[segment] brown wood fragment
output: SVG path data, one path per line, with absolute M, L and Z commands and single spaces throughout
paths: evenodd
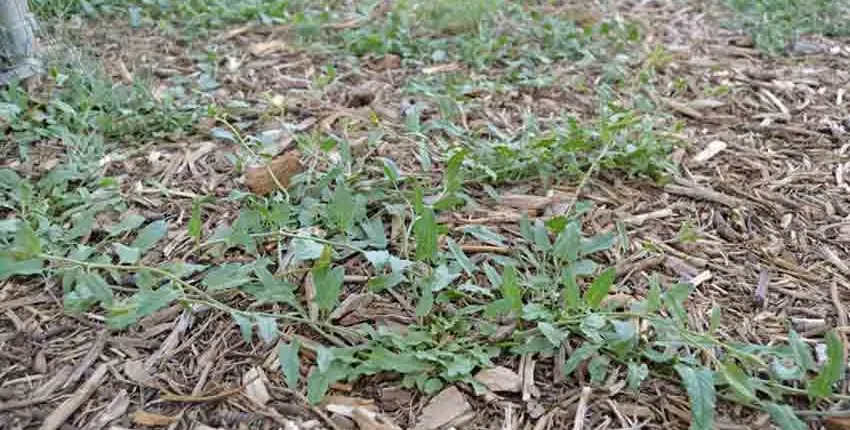
M 300 152 L 296 151 L 291 151 L 274 158 L 268 164 L 250 167 L 246 170 L 245 175 L 246 183 L 251 192 L 260 195 L 268 195 L 281 187 L 285 188 L 289 186 L 290 178 L 295 175 L 303 171 L 303 167 L 300 162 Z
M 104 363 L 99 366 L 88 379 L 72 396 L 67 399 L 48 415 L 39 430 L 56 430 L 87 400 L 102 383 L 107 374 L 108 369 L 108 365 Z

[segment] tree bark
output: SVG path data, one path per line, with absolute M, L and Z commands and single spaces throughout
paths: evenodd
M 41 64 L 36 54 L 36 38 L 37 24 L 35 19 L 28 9 L 27 0 L 0 0 L 0 84 L 5 84 L 15 80 L 22 80 L 33 76 L 41 72 Z

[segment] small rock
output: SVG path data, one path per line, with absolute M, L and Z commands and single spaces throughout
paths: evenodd
M 474 378 L 483 384 L 490 390 L 496 392 L 509 392 L 516 393 L 521 391 L 522 383 L 522 378 L 515 372 L 505 367 L 500 366 L 483 370 L 476 374 Z
M 471 405 L 467 401 L 464 395 L 455 386 L 450 386 L 442 391 L 429 402 L 422 411 L 414 430 L 437 430 L 472 411 Z

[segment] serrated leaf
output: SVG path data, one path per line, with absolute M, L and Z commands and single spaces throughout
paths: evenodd
M 683 364 L 677 364 L 673 367 L 679 375 L 688 395 L 691 409 L 691 421 L 690 430 L 714 430 L 714 419 L 715 397 L 714 378 L 712 372 L 707 369 L 696 369 Z
M 482 225 L 469 225 L 463 227 L 462 232 L 469 234 L 481 241 L 490 245 L 501 246 L 506 246 L 507 240 L 506 238 L 487 227 Z
M 428 315 L 431 311 L 433 307 L 434 301 L 433 292 L 429 284 L 425 284 L 420 287 L 420 296 L 416 306 L 415 313 L 417 317 L 424 317 Z
M 613 286 L 616 275 L 616 270 L 612 267 L 610 267 L 604 271 L 593 281 L 591 285 L 585 293 L 583 297 L 585 303 L 592 309 L 596 309 L 607 296 L 612 286 Z
M 449 250 L 455 260 L 461 267 L 469 276 L 474 276 L 477 269 L 470 259 L 466 256 L 462 249 L 457 245 L 455 241 L 448 237 L 447 243 Z
M 299 304 L 295 296 L 295 286 L 287 281 L 276 277 L 262 264 L 256 264 L 254 268 L 254 273 L 261 282 L 261 286 L 257 286 L 253 284 L 246 286 L 243 289 L 253 295 L 257 300 L 257 304 L 272 303 L 285 303 L 297 308 Z
M 725 380 L 737 395 L 750 402 L 755 401 L 756 399 L 756 395 L 751 383 L 750 379 L 739 366 L 732 362 L 719 363 L 719 370 Z
M 565 376 L 569 376 L 577 368 L 580 363 L 594 355 L 600 348 L 598 345 L 585 342 L 571 354 L 562 366 L 562 371 Z
M 269 316 L 257 315 L 255 318 L 259 336 L 265 343 L 272 343 L 278 336 L 278 329 L 277 320 L 274 318 Z
M 331 248 L 327 246 L 321 257 L 316 263 L 311 271 L 316 291 L 315 302 L 319 309 L 325 311 L 330 311 L 336 306 L 342 289 L 344 277 L 344 268 L 340 266 L 331 269 L 330 265 L 331 253 Z
M 507 302 L 510 310 L 519 313 L 522 308 L 522 293 L 519 282 L 517 270 L 514 266 L 506 266 L 502 278 L 502 283 L 500 289 L 503 297 Z
M 307 396 L 308 402 L 315 405 L 319 403 L 327 392 L 330 386 L 330 382 L 327 374 L 319 371 L 315 367 L 308 377 L 307 386 Z
M 328 214 L 331 221 L 338 229 L 344 232 L 348 232 L 354 225 L 355 207 L 354 197 L 349 189 L 344 186 L 340 185 L 336 187 L 328 205 Z
M 556 256 L 563 261 L 569 262 L 571 263 L 577 260 L 578 256 L 581 239 L 580 227 L 577 222 L 570 222 L 562 232 L 556 238 L 553 251 Z
M 827 356 L 827 361 L 816 378 L 807 382 L 807 394 L 812 398 L 816 399 L 828 397 L 832 392 L 832 385 L 842 378 L 845 366 L 844 352 L 842 343 L 835 331 L 831 331 L 826 334 Z
M 537 326 L 541 332 L 554 347 L 560 347 L 564 339 L 567 337 L 567 333 L 562 330 L 557 328 L 551 324 L 546 322 L 539 322 Z
M 572 268 L 568 267 L 562 270 L 561 282 L 564 289 L 562 294 L 565 307 L 570 310 L 574 310 L 579 308 L 581 300 L 580 289 L 577 283 L 575 274 Z
M 324 245 L 312 240 L 301 238 L 295 238 L 292 242 L 293 252 L 295 260 L 302 261 L 318 259 L 321 256 L 324 249 Z
M 789 334 L 789 343 L 795 362 L 795 364 L 805 371 L 816 369 L 816 364 L 811 349 L 799 336 L 794 330 L 791 330 Z
M 42 249 L 40 240 L 29 224 L 20 220 L 14 241 L 14 247 L 15 251 L 21 254 L 26 258 L 31 258 L 41 253 Z
M 149 224 L 140 231 L 138 235 L 131 244 L 130 247 L 139 249 L 141 253 L 143 253 L 153 246 L 157 242 L 164 237 L 167 231 L 167 223 L 163 220 L 158 220 Z
M 610 364 L 610 358 L 605 355 L 598 355 L 593 357 L 588 364 L 588 372 L 590 376 L 590 381 L 592 385 L 598 385 L 603 382 L 608 373 L 608 371 Z
M 630 391 L 637 392 L 641 384 L 649 375 L 649 371 L 648 366 L 644 363 L 639 364 L 631 360 L 628 364 L 627 386 Z
M 323 346 L 319 346 L 316 350 L 316 363 L 318 367 L 319 372 L 327 373 L 334 358 L 333 351 L 329 348 Z
M 232 317 L 239 327 L 243 338 L 246 343 L 250 344 L 253 338 L 253 323 L 252 319 L 248 316 L 236 312 L 232 312 L 231 315 Z
M 808 430 L 809 426 L 797 417 L 793 409 L 788 405 L 781 405 L 773 403 L 764 403 L 761 408 L 769 414 L 773 422 L 777 424 L 782 430 Z
M 112 244 L 119 258 L 119 262 L 122 264 L 135 264 L 141 257 L 141 251 L 136 248 L 128 247 L 120 243 Z
M 252 269 L 250 266 L 237 263 L 226 263 L 209 271 L 203 279 L 201 283 L 211 292 L 224 290 L 238 287 L 242 285 L 246 284 L 252 280 L 249 274 Z
M 581 241 L 579 256 L 586 256 L 594 253 L 611 249 L 616 244 L 616 235 L 612 232 L 597 235 L 585 240 Z
M 279 345 L 278 354 L 282 372 L 283 372 L 287 386 L 291 389 L 296 391 L 299 378 L 300 378 L 300 361 L 299 357 L 300 341 L 294 340 L 288 344 L 282 343 Z
M 416 246 L 415 256 L 418 261 L 428 261 L 435 258 L 438 250 L 438 227 L 433 209 L 429 208 L 423 208 L 421 213 L 418 214 L 413 226 L 413 230 Z

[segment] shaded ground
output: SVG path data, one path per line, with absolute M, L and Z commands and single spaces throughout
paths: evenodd
M 697 286 L 686 305 L 691 326 L 707 330 L 713 305 L 722 309 L 718 338 L 767 345 L 787 339 L 789 325 L 813 348 L 832 327 L 843 337 L 847 327 L 848 277 L 848 160 L 850 113 L 845 95 L 850 86 L 850 40 L 814 38 L 788 58 L 768 58 L 750 46 L 740 33 L 721 29 L 722 9 L 696 4 L 642 2 L 582 16 L 613 15 L 640 23 L 645 31 L 630 60 L 620 65 L 627 80 L 650 70 L 654 93 L 647 93 L 659 113 L 682 121 L 684 128 L 657 135 L 686 143 L 670 157 L 680 165 L 680 173 L 663 182 L 627 178 L 621 172 L 601 168 L 579 187 L 580 175 L 559 172 L 542 181 L 538 175 L 497 184 L 500 203 L 481 186 L 470 186 L 466 192 L 480 206 L 441 212 L 438 219 L 452 231 L 480 224 L 518 241 L 518 221 L 526 209 L 545 217 L 558 216 L 578 198 L 594 203 L 583 219 L 585 232 L 625 232 L 629 244 L 605 251 L 603 260 L 617 268 L 616 298 L 633 301 L 646 295 L 649 275 L 657 273 L 665 284 L 684 278 Z M 353 428 L 355 423 L 308 404 L 303 394 L 286 389 L 275 344 L 247 343 L 229 313 L 201 306 L 187 311 L 175 305 L 145 317 L 128 331 L 109 331 L 97 311 L 69 317 L 63 313 L 61 284 L 54 280 L 11 278 L 0 283 L 0 428 L 37 428 L 47 419 L 56 428 L 133 427 L 139 409 L 170 418 L 161 423 L 171 428 Z M 498 63 L 480 70 L 458 61 L 424 65 L 392 55 L 367 55 L 358 60 L 316 53 L 287 42 L 287 33 L 244 28 L 218 34 L 212 42 L 181 43 L 158 32 L 125 28 L 117 31 L 98 24 L 71 31 L 92 46 L 116 81 L 145 75 L 161 90 L 181 76 L 196 83 L 213 63 L 219 88 L 204 93 L 205 101 L 245 101 L 231 111 L 247 134 L 289 127 L 300 136 L 325 133 L 355 143 L 354 167 L 367 171 L 370 157 L 390 157 L 403 173 L 422 172 L 422 153 L 430 153 L 438 167 L 453 136 L 438 128 L 409 134 L 405 114 L 412 104 L 422 108 L 423 119 L 440 117 L 439 85 L 410 85 L 448 75 L 473 76 L 456 120 L 460 132 L 482 136 L 517 135 L 530 114 L 549 127 L 564 111 L 583 119 L 595 118 L 597 98 L 590 88 L 604 80 L 605 67 L 562 60 L 549 65 L 546 85 L 489 86 L 512 66 Z M 687 428 L 690 418 L 688 399 L 677 382 L 651 375 L 636 394 L 625 390 L 625 369 L 613 370 L 582 397 L 582 387 L 591 385 L 586 365 L 569 377 L 559 376 L 548 355 L 497 358 L 496 362 L 517 372 L 528 371 L 523 391 L 489 402 L 460 383 L 474 414 L 462 428 Z M 215 265 L 249 258 L 239 253 L 199 253 L 187 231 L 194 196 L 215 196 L 218 201 L 204 206 L 203 232 L 232 223 L 240 213 L 238 203 L 224 199 L 234 190 L 246 190 L 244 179 L 228 158 L 239 146 L 208 135 L 215 121 L 200 121 L 193 132 L 155 140 L 121 160 L 104 163 L 105 174 L 121 178 L 121 192 L 132 210 L 150 219 L 167 219 L 174 228 L 151 261 L 181 259 Z M 412 428 L 428 399 L 383 372 L 352 384 L 333 384 L 333 394 L 368 399 L 403 428 Z M 384 293 L 339 321 L 340 326 L 369 321 L 406 325 L 417 321 L 414 295 Z M 720 401 L 716 429 L 771 428 L 768 414 Z M 363 258 L 346 261 L 345 294 L 364 294 L 371 271 Z M 8 156 L 3 163 L 21 172 L 50 170 L 52 153 L 48 144 L 42 161 L 25 168 Z M 468 235 L 458 242 L 476 263 L 492 257 L 474 247 L 488 244 Z M 298 336 L 325 342 L 303 327 L 283 325 L 279 332 L 288 341 Z M 239 388 L 252 385 L 250 372 L 263 372 L 269 397 Z M 252 307 L 246 293 L 229 293 L 221 299 L 239 310 Z M 329 157 L 303 155 L 309 172 L 326 170 Z M 442 168 L 414 177 L 439 187 Z M 298 143 L 288 132 L 276 141 L 278 151 Z M 635 102 L 626 92 L 612 95 L 627 105 Z M 69 417 L 55 413 L 79 399 Z M 572 14 L 574 9 L 561 7 L 543 13 Z M 582 426 L 574 423 L 577 409 L 584 410 Z M 264 245 L 272 255 L 281 242 Z M 653 55 L 658 45 L 667 48 L 663 56 Z M 199 60 L 205 47 L 212 62 Z M 512 250 L 496 245 L 495 255 Z M 846 382 L 836 394 L 848 395 Z M 334 75 L 325 79 L 331 61 Z

